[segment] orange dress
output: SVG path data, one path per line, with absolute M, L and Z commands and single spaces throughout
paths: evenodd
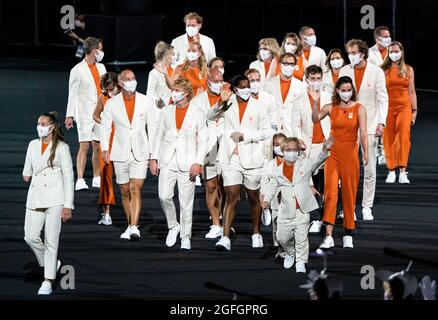
M 345 109 L 333 104 L 330 116 L 332 129 L 331 133 L 335 141 L 330 151 L 330 156 L 326 161 L 324 167 L 324 194 L 325 200 L 323 221 L 332 225 L 335 223 L 338 197 L 338 181 L 341 180 L 341 190 L 343 211 L 344 213 L 343 225 L 345 229 L 354 230 L 355 228 L 354 215 L 356 199 L 360 175 L 360 169 L 358 153 L 358 141 L 359 115 L 360 103 L 355 103 L 357 104 Z
M 383 135 L 383 143 L 385 147 L 385 154 L 387 169 L 392 170 L 398 167 L 407 167 L 410 148 L 410 135 L 412 116 L 412 108 L 409 93 L 409 83 L 410 77 L 409 73 L 405 78 L 398 75 L 398 70 L 397 66 L 393 66 L 386 73 L 386 83 L 389 101 L 389 106 L 385 129 Z M 410 70 L 409 65 L 407 70 Z
M 207 77 L 202 75 L 200 72 L 199 68 L 189 68 L 188 70 L 184 71 L 182 71 L 181 76 L 190 82 L 192 86 L 194 96 L 198 95 L 198 91 L 201 87 L 204 91 L 207 90 Z

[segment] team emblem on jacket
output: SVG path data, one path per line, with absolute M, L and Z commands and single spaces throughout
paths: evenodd
M 348 115 L 348 117 L 349 119 L 353 119 L 353 114 L 351 111 Z

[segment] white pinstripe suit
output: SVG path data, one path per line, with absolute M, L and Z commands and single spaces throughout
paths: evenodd
M 182 63 L 186 57 L 189 47 L 189 41 L 186 33 L 172 40 L 171 44 L 174 48 L 175 53 L 177 57 L 178 64 Z M 199 41 L 201 45 L 206 58 L 207 62 L 216 57 L 215 45 L 213 39 L 209 37 L 199 33 Z

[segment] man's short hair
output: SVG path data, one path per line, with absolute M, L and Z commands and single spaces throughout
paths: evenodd
M 91 53 L 93 49 L 97 49 L 99 48 L 99 44 L 102 43 L 102 39 L 97 38 L 93 37 L 87 37 L 84 41 L 83 46 L 85 54 L 87 55 Z

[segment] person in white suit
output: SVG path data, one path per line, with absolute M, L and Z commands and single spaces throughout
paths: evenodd
M 274 122 L 277 127 L 277 131 L 283 133 L 287 136 L 293 136 L 292 125 L 292 111 L 296 105 L 301 105 L 305 103 L 306 95 L 306 91 L 303 82 L 293 77 L 293 73 L 296 65 L 296 59 L 294 55 L 290 53 L 284 53 L 279 57 L 281 73 L 273 78 L 266 80 L 261 89 L 275 97 L 277 109 L 277 118 Z
M 203 19 L 200 15 L 195 12 L 189 12 L 184 18 L 184 22 L 186 26 L 186 33 L 172 40 L 171 44 L 175 51 L 177 62 L 179 64 L 183 63 L 189 48 L 189 43 L 194 42 L 200 43 L 204 51 L 206 60 L 209 61 L 216 56 L 216 52 L 214 42 L 210 37 L 200 34 L 200 30 L 203 25 Z
M 388 54 L 388 48 L 392 41 L 390 31 L 388 27 L 382 26 L 378 26 L 374 31 L 375 45 L 369 49 L 369 53 L 368 62 L 373 64 L 379 67 L 382 65 Z
M 226 201 L 223 232 L 223 237 L 215 244 L 218 249 L 231 250 L 231 244 L 229 236 L 235 213 L 235 208 L 239 200 L 241 185 L 245 186 L 247 192 L 253 224 L 252 248 L 263 248 L 263 240 L 260 231 L 260 225 L 261 211 L 259 194 L 260 182 L 264 160 L 263 152 L 264 148 L 263 141 L 272 137 L 274 132 L 271 128 L 269 118 L 265 108 L 255 99 L 251 97 L 250 84 L 248 78 L 242 75 L 236 75 L 230 83 L 235 94 L 233 95 L 229 85 L 223 85 L 220 100 L 208 113 L 208 120 L 214 120 L 222 116 L 224 117 L 224 132 L 220 147 L 222 151 L 222 174 L 226 196 Z
M 195 180 L 197 175 L 201 173 L 207 149 L 207 131 L 205 114 L 199 110 L 198 106 L 190 103 L 193 96 L 193 90 L 188 80 L 181 78 L 175 81 L 172 93 L 172 99 L 174 103 L 165 107 L 162 112 L 153 145 L 150 166 L 152 175 L 159 175 L 158 190 L 161 206 L 166 216 L 169 231 L 166 240 L 166 244 L 169 248 L 175 244 L 179 232 L 181 239 L 181 250 L 191 250 L 191 240 L 193 207 L 195 191 Z M 178 223 L 176 210 L 173 198 L 176 183 L 178 185 L 180 209 L 180 223 Z
M 69 146 L 63 142 L 63 135 L 59 125 L 56 112 L 51 112 L 41 115 L 38 120 L 37 127 L 39 139 L 32 140 L 28 147 L 22 176 L 25 182 L 30 182 L 29 192 L 27 196 L 25 222 L 24 228 L 25 240 L 34 253 L 40 266 L 44 268 L 44 280 L 38 292 L 39 295 L 48 295 L 52 293 L 52 286 L 61 263 L 57 258 L 58 252 L 59 237 L 61 229 L 61 221 L 65 222 L 71 219 L 74 199 L 74 176 Z M 44 228 L 44 242 L 40 237 Z
M 77 172 L 77 181 L 75 186 L 75 190 L 81 190 L 88 189 L 88 185 L 84 179 L 84 172 L 86 167 L 87 155 L 91 142 L 93 150 L 92 160 L 93 170 L 93 176 L 92 187 L 100 188 L 99 141 L 99 125 L 94 121 L 93 117 L 94 109 L 101 94 L 100 81 L 100 77 L 107 72 L 104 65 L 100 63 L 104 56 L 102 40 L 92 37 L 88 37 L 84 42 L 85 58 L 70 71 L 68 101 L 66 113 L 65 124 L 67 130 L 73 128 L 73 121 L 77 122 L 78 138 L 80 145 L 76 160 Z
M 324 70 L 326 61 L 326 55 L 325 51 L 321 48 L 316 46 L 317 40 L 315 32 L 313 28 L 309 26 L 304 26 L 299 30 L 299 34 L 303 47 L 303 63 L 304 69 L 311 65 L 316 65 L 320 67 Z
M 385 74 L 381 68 L 371 63 L 367 63 L 368 53 L 368 46 L 364 41 L 356 39 L 351 39 L 345 46 L 349 56 L 350 64 L 343 67 L 340 72 L 340 77 L 347 76 L 353 80 L 353 84 L 358 94 L 358 99 L 365 108 L 367 115 L 368 151 L 368 161 L 364 169 L 364 175 L 362 208 L 363 220 L 373 220 L 372 209 L 374 201 L 376 184 L 377 144 L 378 137 L 381 137 L 385 126 L 388 112 L 388 95 L 386 85 Z
M 327 57 L 326 65 L 326 69 L 323 73 L 323 86 L 322 90 L 330 95 L 334 95 L 334 90 L 335 84 L 339 76 L 340 71 L 346 64 L 345 60 L 343 56 L 343 52 L 337 48 L 333 48 L 329 53 Z
M 275 38 L 264 38 L 259 41 L 259 50 L 257 54 L 257 60 L 253 61 L 249 66 L 249 69 L 255 69 L 259 71 L 261 77 L 260 80 L 262 84 L 267 78 L 268 74 L 275 75 L 275 70 L 277 65 L 276 60 L 280 55 L 280 46 Z
M 328 157 L 328 151 L 333 144 L 334 138 L 328 138 L 324 143 L 322 150 L 315 159 L 300 154 L 300 141 L 295 137 L 284 139 L 281 148 L 284 155 L 284 162 L 279 166 L 275 166 L 273 170 L 268 184 L 265 199 L 262 205 L 264 209 L 269 207 L 271 200 L 279 191 L 281 195 L 281 200 L 278 213 L 278 222 L 277 239 L 286 252 L 283 266 L 287 269 L 291 268 L 296 261 L 296 273 L 306 273 L 305 265 L 308 261 L 309 249 L 308 233 L 309 223 L 309 213 L 319 207 L 309 187 L 309 180 L 316 169 L 321 166 Z
M 153 99 L 140 93 L 136 92 L 137 83 L 134 73 L 129 70 L 124 70 L 118 76 L 119 84 L 122 88 L 122 92 L 109 99 L 101 116 L 101 139 L 102 157 L 105 163 L 113 162 L 116 176 L 116 181 L 121 190 L 123 208 L 128 222 L 128 228 L 121 234 L 121 239 L 136 240 L 140 239 L 140 233 L 138 226 L 142 204 L 141 191 L 146 175 L 150 157 L 152 140 L 155 132 L 156 120 L 154 110 L 155 106 Z M 111 152 L 109 147 L 112 128 L 114 126 L 114 133 Z

